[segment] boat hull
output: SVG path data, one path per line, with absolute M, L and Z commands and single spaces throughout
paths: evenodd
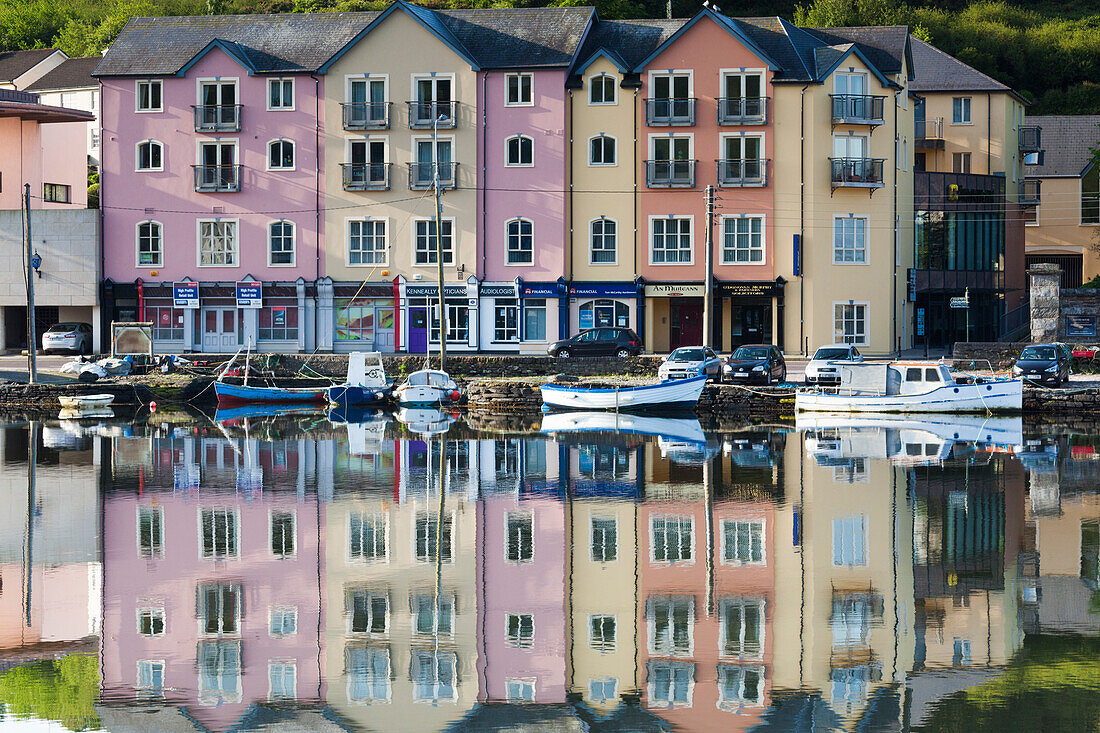
M 594 412 L 584 411 L 571 411 L 545 414 L 539 431 L 548 434 L 565 432 L 574 433 L 586 432 L 605 433 L 626 433 L 667 438 L 683 442 L 704 444 L 707 439 L 698 419 L 693 415 L 689 418 L 659 417 L 643 415 L 619 414 L 603 411 Z
M 65 408 L 88 410 L 109 406 L 114 401 L 114 394 L 103 394 L 64 396 L 59 396 L 58 399 L 61 406 Z
M 540 388 L 544 405 L 553 408 L 580 410 L 615 410 L 678 409 L 694 407 L 707 383 L 706 375 L 691 378 L 668 381 L 652 385 L 614 389 L 589 389 L 569 387 L 558 385 L 544 385 Z
M 335 385 L 328 388 L 328 399 L 331 403 L 351 405 L 369 405 L 380 404 L 388 397 L 388 391 L 384 389 L 351 385 Z
M 926 393 L 913 395 L 863 395 L 835 394 L 814 390 L 803 390 L 796 393 L 795 406 L 797 411 L 835 412 L 916 413 L 1019 412 L 1022 408 L 1022 383 L 1019 379 L 971 384 L 946 385 Z
M 323 387 L 311 388 L 288 388 L 236 385 L 220 382 L 214 382 L 215 388 L 219 404 L 235 405 L 258 404 L 280 404 L 291 403 L 295 404 L 324 403 L 328 401 L 327 388 Z
M 394 392 L 398 404 L 405 406 L 445 406 L 455 404 L 455 400 L 451 396 L 456 390 L 437 387 L 430 385 L 403 385 Z

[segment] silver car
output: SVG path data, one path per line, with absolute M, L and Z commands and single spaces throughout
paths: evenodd
M 832 386 L 839 385 L 841 380 L 840 369 L 840 364 L 847 363 L 862 363 L 863 357 L 857 348 L 853 345 L 840 343 L 819 347 L 805 369 L 805 380 L 807 384 L 828 385 Z
M 722 363 L 719 357 L 710 347 L 695 346 L 693 347 L 682 347 L 675 350 L 663 361 L 658 370 L 658 375 L 661 380 L 679 379 L 693 377 L 704 374 L 710 379 L 720 379 Z
M 82 354 L 87 354 L 91 352 L 92 342 L 92 328 L 90 324 L 75 322 L 62 322 L 51 326 L 42 336 L 42 352 L 59 351 L 67 351 Z

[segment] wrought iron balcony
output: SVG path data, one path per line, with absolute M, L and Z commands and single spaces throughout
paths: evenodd
M 377 103 L 341 103 L 342 111 L 343 129 L 351 130 L 386 129 L 390 128 L 390 113 L 391 103 L 387 102 Z
M 431 129 L 436 126 L 440 129 L 451 129 L 456 127 L 457 121 L 457 102 L 409 101 L 408 105 L 410 129 Z
M 193 105 L 194 128 L 196 132 L 236 132 L 240 130 L 241 105 Z
M 1019 130 L 1019 151 L 1026 153 L 1031 153 L 1043 151 L 1042 145 L 1041 134 L 1042 128 L 1038 126 L 1021 126 Z
M 695 186 L 695 160 L 647 160 L 646 165 L 646 183 L 648 187 L 655 188 L 680 187 L 691 188 Z
M 1038 206 L 1041 202 L 1041 180 L 1037 179 L 1025 179 L 1022 183 L 1019 196 L 1019 204 L 1022 206 Z
M 695 98 L 651 98 L 645 100 L 646 112 L 646 124 L 653 126 L 689 126 L 695 124 Z
M 833 124 L 845 124 L 878 126 L 884 123 L 884 96 L 856 95 L 830 95 L 832 103 L 832 118 Z
M 408 163 L 409 169 L 409 188 L 413 190 L 425 190 L 430 189 L 434 186 L 435 170 L 438 165 L 439 189 L 455 189 L 458 163 L 450 162 L 439 162 L 438 164 L 430 162 Z
M 717 121 L 719 125 L 736 125 L 765 124 L 767 120 L 767 109 L 769 97 L 758 97 L 756 98 L 718 98 L 717 103 Z
M 390 163 L 342 163 L 343 190 L 348 191 L 381 191 L 390 189 Z
M 943 117 L 915 121 L 915 150 L 926 150 L 943 149 L 945 145 L 943 134 Z
M 194 188 L 196 192 L 238 192 L 240 188 L 240 165 L 230 164 L 221 164 L 217 165 L 192 165 L 194 177 Z
M 883 175 L 883 169 L 884 159 L 860 158 L 830 158 L 831 166 L 831 182 L 833 187 L 880 188 L 884 186 Z
M 717 165 L 717 181 L 719 186 L 728 187 L 763 187 L 767 185 L 767 175 L 768 159 L 721 159 L 716 161 Z

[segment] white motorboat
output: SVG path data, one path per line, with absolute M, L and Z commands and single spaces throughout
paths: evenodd
M 600 388 L 547 384 L 540 387 L 544 405 L 554 408 L 585 410 L 678 409 L 695 407 L 709 377 L 702 376 L 665 381 L 652 385 Z
M 679 443 L 698 444 L 706 444 L 706 437 L 698 419 L 694 417 L 686 418 L 659 417 L 598 411 L 570 411 L 544 414 L 540 429 L 542 433 L 549 434 L 568 432 L 604 432 L 625 433 L 659 437 Z
M 797 431 L 817 431 L 846 428 L 879 428 L 901 432 L 914 431 L 933 435 L 944 441 L 964 442 L 1012 448 L 1023 444 L 1021 416 L 1004 416 L 990 417 L 971 415 L 944 417 L 936 415 L 925 415 L 914 417 L 901 417 L 885 415 L 865 415 L 814 413 L 796 415 L 795 426 Z
M 57 397 L 62 408 L 66 408 L 84 410 L 91 410 L 103 408 L 109 406 L 113 401 L 115 396 L 112 394 L 103 393 L 99 394 L 79 395 L 61 395 Z
M 351 352 L 349 355 L 347 375 L 344 383 L 328 387 L 328 396 L 331 403 L 341 405 L 369 405 L 378 404 L 389 397 L 393 389 L 392 380 L 387 380 L 380 352 Z
M 407 425 L 411 431 L 427 436 L 441 435 L 447 432 L 451 426 L 457 419 L 455 415 L 433 407 L 401 407 L 396 414 L 396 419 L 403 424 Z
M 798 390 L 794 405 L 798 411 L 838 412 L 921 413 L 948 413 L 1018 411 L 1022 410 L 1022 381 L 1018 379 L 1000 380 L 979 378 L 968 384 L 957 384 L 949 369 L 942 364 L 926 362 L 868 362 L 840 365 L 840 386 L 834 389 L 811 388 Z
M 403 384 L 396 389 L 394 394 L 399 405 L 454 405 L 461 397 L 461 393 L 457 385 L 445 371 L 426 368 L 411 373 Z

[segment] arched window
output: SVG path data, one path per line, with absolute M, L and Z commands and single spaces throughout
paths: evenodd
M 155 221 L 149 220 L 138 223 L 136 231 L 137 267 L 163 267 L 163 245 L 162 224 Z
M 601 299 L 583 302 L 579 308 L 580 313 L 579 324 L 582 329 L 597 327 L 629 327 L 629 308 L 625 303 L 608 299 Z
M 529 137 L 521 135 L 517 135 L 507 139 L 506 149 L 507 151 L 506 166 L 521 166 L 528 167 L 533 165 L 533 139 Z
M 614 104 L 616 101 L 616 80 L 614 76 L 603 74 L 589 77 L 589 104 Z
M 295 223 L 285 220 L 280 220 L 270 223 L 269 228 L 269 266 L 293 266 L 295 262 Z
M 617 224 L 614 220 L 603 218 L 593 220 L 590 224 L 590 264 L 615 264 L 617 257 Z
M 589 165 L 594 166 L 610 166 L 616 164 L 616 140 L 613 136 L 601 135 L 590 138 L 589 145 Z
M 280 139 L 269 142 L 269 153 L 268 168 L 271 170 L 281 170 L 294 169 L 295 165 L 295 158 L 294 143 L 289 140 Z
M 137 144 L 136 159 L 136 170 L 141 171 L 158 171 L 163 170 L 163 148 L 160 142 L 153 140 L 147 140 Z
M 523 219 L 515 219 L 507 222 L 507 264 L 533 264 L 533 225 L 531 221 Z

